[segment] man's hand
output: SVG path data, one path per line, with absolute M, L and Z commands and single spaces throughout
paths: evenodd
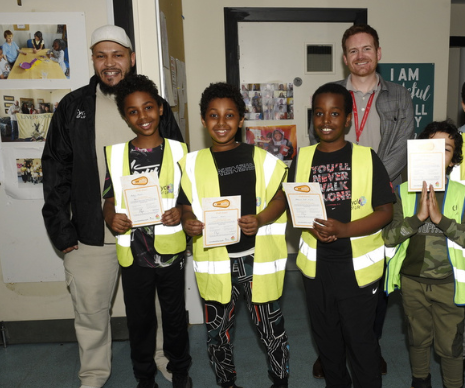
M 61 251 L 64 253 L 65 253 L 65 254 L 70 252 L 74 250 L 78 250 L 78 245 L 74 245 L 76 246 L 72 246 L 67 248 Z

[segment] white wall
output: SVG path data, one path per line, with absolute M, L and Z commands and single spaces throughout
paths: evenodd
M 435 91 L 434 118 L 441 119 L 446 116 L 447 80 L 449 50 L 450 12 L 451 5 L 450 0 L 393 0 L 389 1 L 371 0 L 351 0 L 350 7 L 368 9 L 368 23 L 378 31 L 383 54 L 382 63 L 435 63 Z M 200 124 L 198 105 L 202 91 L 212 82 L 225 81 L 226 73 L 224 42 L 224 7 L 336 7 L 345 8 L 349 6 L 347 0 L 289 0 L 284 3 L 280 0 L 203 0 L 199 1 L 183 0 L 184 29 L 190 130 L 190 150 L 196 150 L 210 145 Z M 293 44 L 289 40 L 286 45 Z

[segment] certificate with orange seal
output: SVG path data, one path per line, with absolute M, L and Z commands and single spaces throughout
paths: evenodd
M 435 191 L 445 191 L 446 182 L 445 171 L 445 139 L 416 139 L 407 141 L 408 165 L 408 192 L 421 192 L 424 180 L 428 188 L 431 184 Z
M 204 221 L 203 239 L 204 247 L 207 248 L 234 244 L 240 242 L 240 228 L 237 220 L 241 217 L 241 196 L 222 196 L 224 197 L 202 198 L 203 223 Z
M 133 227 L 138 227 L 152 225 L 161 223 L 161 219 L 163 212 L 162 200 L 160 186 L 157 174 L 153 172 L 134 175 L 130 175 L 121 177 L 122 187 L 124 198 L 129 219 L 132 221 Z
M 308 182 L 302 183 L 283 183 L 283 187 L 285 191 L 294 227 L 299 228 L 313 228 L 314 219 L 317 218 L 325 220 L 327 219 L 326 208 L 325 209 L 324 199 L 319 184 L 320 183 Z

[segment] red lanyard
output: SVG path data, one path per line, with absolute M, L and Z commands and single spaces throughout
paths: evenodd
M 350 91 L 351 95 L 352 95 L 353 105 L 353 109 L 354 123 L 356 131 L 356 140 L 357 144 L 359 143 L 359 139 L 362 133 L 368 117 L 369 112 L 371 108 L 374 97 L 376 90 L 375 92 L 374 90 L 369 99 L 363 116 L 362 121 L 359 128 L 358 118 L 358 114 L 356 100 L 353 91 Z

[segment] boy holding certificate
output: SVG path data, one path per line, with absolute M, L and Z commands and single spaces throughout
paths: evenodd
M 216 83 L 206 88 L 201 97 L 201 121 L 212 139 L 213 147 L 190 153 L 181 160 L 182 175 L 180 201 L 183 205 L 182 224 L 187 234 L 193 237 L 193 248 L 194 266 L 198 287 L 205 304 L 205 318 L 208 334 L 208 353 L 219 385 L 226 388 L 235 387 L 236 375 L 231 338 L 234 326 L 235 304 L 240 294 L 240 287 L 244 290 L 249 312 L 267 350 L 269 365 L 268 372 L 273 381 L 272 388 L 286 388 L 288 384 L 288 367 L 289 353 L 287 337 L 284 327 L 284 319 L 278 302 L 282 293 L 287 255 L 285 236 L 286 216 L 284 212 L 286 205 L 281 183 L 286 178 L 287 168 L 283 162 L 260 148 L 236 141 L 236 135 L 244 120 L 245 105 L 240 92 L 236 87 L 223 83 Z M 205 211 L 202 207 L 203 199 L 220 197 L 216 202 L 220 204 L 229 200 L 225 196 L 241 196 L 241 213 L 236 222 L 240 228 L 240 241 L 234 244 L 205 248 L 202 233 L 208 233 L 209 227 L 205 223 Z
M 463 387 L 463 359 L 462 355 L 463 339 L 465 292 L 465 260 L 464 256 L 465 238 L 464 206 L 465 198 L 465 186 L 448 178 L 445 191 L 436 193 L 432 185 L 427 186 L 423 181 L 423 192 L 408 192 L 406 182 L 396 188 L 397 201 L 394 207 L 394 219 L 382 232 L 388 251 L 385 291 L 389 293 L 402 287 L 402 301 L 408 325 L 409 347 L 413 388 L 431 388 L 430 362 L 431 348 L 433 341 L 435 350 L 440 358 L 444 387 L 451 388 Z M 421 139 L 445 139 L 445 158 L 446 174 L 450 173 L 452 167 L 462 162 L 462 136 L 455 126 L 448 121 L 429 123 L 419 137 Z
M 157 322 L 155 312 L 155 289 L 158 293 L 163 319 L 164 351 L 169 361 L 167 369 L 172 372 L 173 388 L 191 388 L 193 383 L 187 373 L 191 362 L 185 309 L 184 288 L 184 277 L 186 238 L 181 225 L 181 209 L 176 203 L 180 185 L 180 170 L 177 163 L 188 151 L 184 143 L 162 137 L 160 133 L 160 118 L 163 113 L 163 107 L 155 84 L 145 76 L 139 75 L 125 78 L 119 85 L 116 97 L 117 106 L 122 117 L 137 136 L 131 142 L 105 147 L 107 174 L 104 190 L 104 216 L 107 223 L 115 233 L 118 259 L 121 267 L 122 281 L 131 349 L 131 356 L 135 377 L 139 380 L 138 388 L 156 388 L 155 378 L 156 368 L 154 359 Z M 149 181 L 144 175 L 154 171 L 158 176 L 162 203 L 164 211 L 160 224 L 134 228 L 127 214 L 129 207 L 121 177 L 134 175 L 133 184 L 142 187 Z M 145 197 L 138 200 L 148 201 Z M 143 206 L 138 209 L 143 209 L 149 205 Z
M 350 143 L 344 139 L 345 131 L 351 127 L 352 97 L 345 87 L 337 84 L 326 84 L 317 89 L 312 98 L 313 124 L 320 141 L 317 145 L 301 148 L 296 163 L 291 166 L 290 176 L 295 176 L 295 183 L 319 182 L 328 219 L 316 218 L 312 228 L 302 230 L 297 265 L 302 272 L 313 335 L 319 350 L 327 387 L 350 387 L 353 379 L 354 387 L 363 388 L 381 388 L 380 353 L 378 342 L 373 331 L 373 325 L 378 296 L 378 281 L 383 274 L 384 264 L 384 247 L 380 229 L 391 221 L 394 197 L 387 172 L 376 154 L 369 148 Z M 346 349 L 352 369 L 352 379 L 349 374 L 346 365 Z

